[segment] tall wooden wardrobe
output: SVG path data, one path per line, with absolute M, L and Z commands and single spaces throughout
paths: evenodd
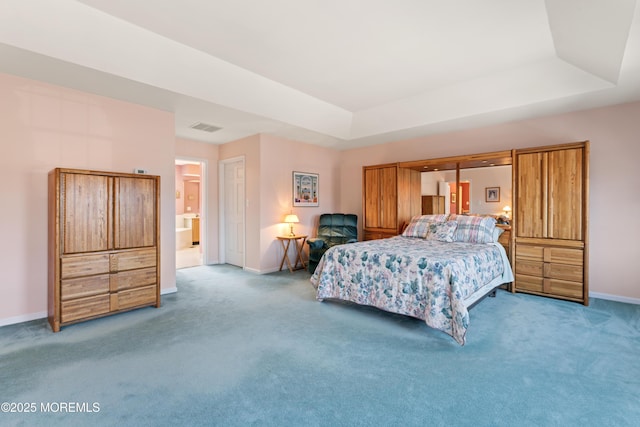
M 56 168 L 49 173 L 49 255 L 48 288 L 49 292 L 48 317 L 52 330 L 57 333 L 61 326 L 145 306 L 160 306 L 160 249 L 159 206 L 160 178 L 156 176 Z
M 390 237 L 400 234 L 402 226 L 410 221 L 412 216 L 421 214 L 422 207 L 421 194 L 421 181 L 420 172 L 411 169 L 400 167 L 396 163 L 363 167 L 363 190 L 364 240 L 369 240 Z
M 515 261 L 514 266 L 515 282 L 512 290 L 576 301 L 588 305 L 588 183 L 589 143 L 584 142 L 519 150 L 514 150 L 514 185 Z

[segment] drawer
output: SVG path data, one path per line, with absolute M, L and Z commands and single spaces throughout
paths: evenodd
M 516 244 L 516 249 L 515 254 L 516 262 L 520 260 L 538 261 L 541 262 L 544 260 L 543 254 L 544 250 L 544 247 L 540 246 L 525 245 L 521 244 Z
M 115 292 L 126 289 L 151 285 L 155 285 L 157 283 L 156 268 L 153 267 L 135 270 L 123 271 L 116 273 L 112 273 L 110 277 L 110 283 L 109 288 L 111 292 Z
M 61 322 L 64 323 L 87 318 L 108 313 L 110 310 L 110 297 L 108 294 L 102 295 L 76 299 L 61 302 Z
M 61 300 L 65 301 L 70 299 L 79 298 L 102 294 L 108 294 L 110 289 L 110 274 L 102 274 L 102 275 L 83 277 L 70 279 L 61 280 Z
M 515 274 L 516 285 L 516 289 L 521 290 L 542 293 L 544 290 L 544 278 L 540 277 L 529 276 L 520 274 Z
M 583 263 L 583 250 L 581 249 L 563 248 L 552 247 L 548 248 L 545 248 L 543 257 L 545 262 L 561 264 L 565 264 L 574 265 L 582 267 Z
M 549 263 L 567 264 L 581 266 L 583 265 L 583 250 L 574 248 L 549 247 L 528 245 L 524 244 L 516 244 L 516 260 L 520 260 L 541 261 Z
M 100 254 L 98 255 L 87 255 L 64 257 L 61 260 L 61 279 L 101 274 L 109 272 L 109 254 Z
M 583 299 L 583 284 L 577 282 L 554 279 L 545 279 L 545 292 L 561 296 L 578 299 Z
M 516 274 L 521 274 L 540 277 L 543 277 L 544 269 L 544 262 L 522 260 L 517 258 L 516 260 L 515 267 Z
M 549 278 L 566 280 L 576 282 L 583 282 L 583 269 L 582 265 L 574 265 L 554 263 L 544 263 L 544 277 Z
M 110 255 L 110 271 L 114 272 L 137 269 L 156 266 L 156 248 L 148 248 L 139 250 L 120 252 L 114 253 Z
M 110 306 L 111 311 L 121 310 L 146 305 L 151 305 L 156 303 L 157 289 L 155 285 L 145 287 L 137 288 L 120 291 L 111 295 Z
M 548 294 L 551 296 L 559 296 L 577 299 L 582 299 L 583 295 L 583 287 L 582 283 L 557 279 L 546 278 L 517 274 L 515 275 L 516 283 L 516 289 L 520 291 L 525 291 L 534 292 L 542 294 Z

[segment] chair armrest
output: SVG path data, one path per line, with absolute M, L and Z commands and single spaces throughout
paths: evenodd
M 309 244 L 310 249 L 315 249 L 315 250 L 324 248 L 327 246 L 325 241 L 319 238 L 311 238 L 307 240 L 308 246 Z

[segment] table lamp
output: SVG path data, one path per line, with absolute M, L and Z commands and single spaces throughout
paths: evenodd
M 511 210 L 510 206 L 506 205 L 503 209 L 505 215 L 507 219 L 511 218 L 509 217 Z
M 285 218 L 284 222 L 290 224 L 290 237 L 294 237 L 295 235 L 293 227 L 294 222 L 295 223 L 299 223 L 299 220 L 296 214 L 287 214 Z

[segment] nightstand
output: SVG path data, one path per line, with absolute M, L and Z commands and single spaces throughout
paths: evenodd
M 278 236 L 277 238 L 281 243 L 284 251 L 282 260 L 280 266 L 279 271 L 281 271 L 285 262 L 291 272 L 298 269 L 302 269 L 307 268 L 302 257 L 302 251 L 306 240 L 308 236 L 306 235 L 295 235 L 293 236 Z M 292 265 L 288 255 L 289 247 L 292 241 L 294 242 L 295 263 Z M 299 263 L 302 267 L 297 267 Z

